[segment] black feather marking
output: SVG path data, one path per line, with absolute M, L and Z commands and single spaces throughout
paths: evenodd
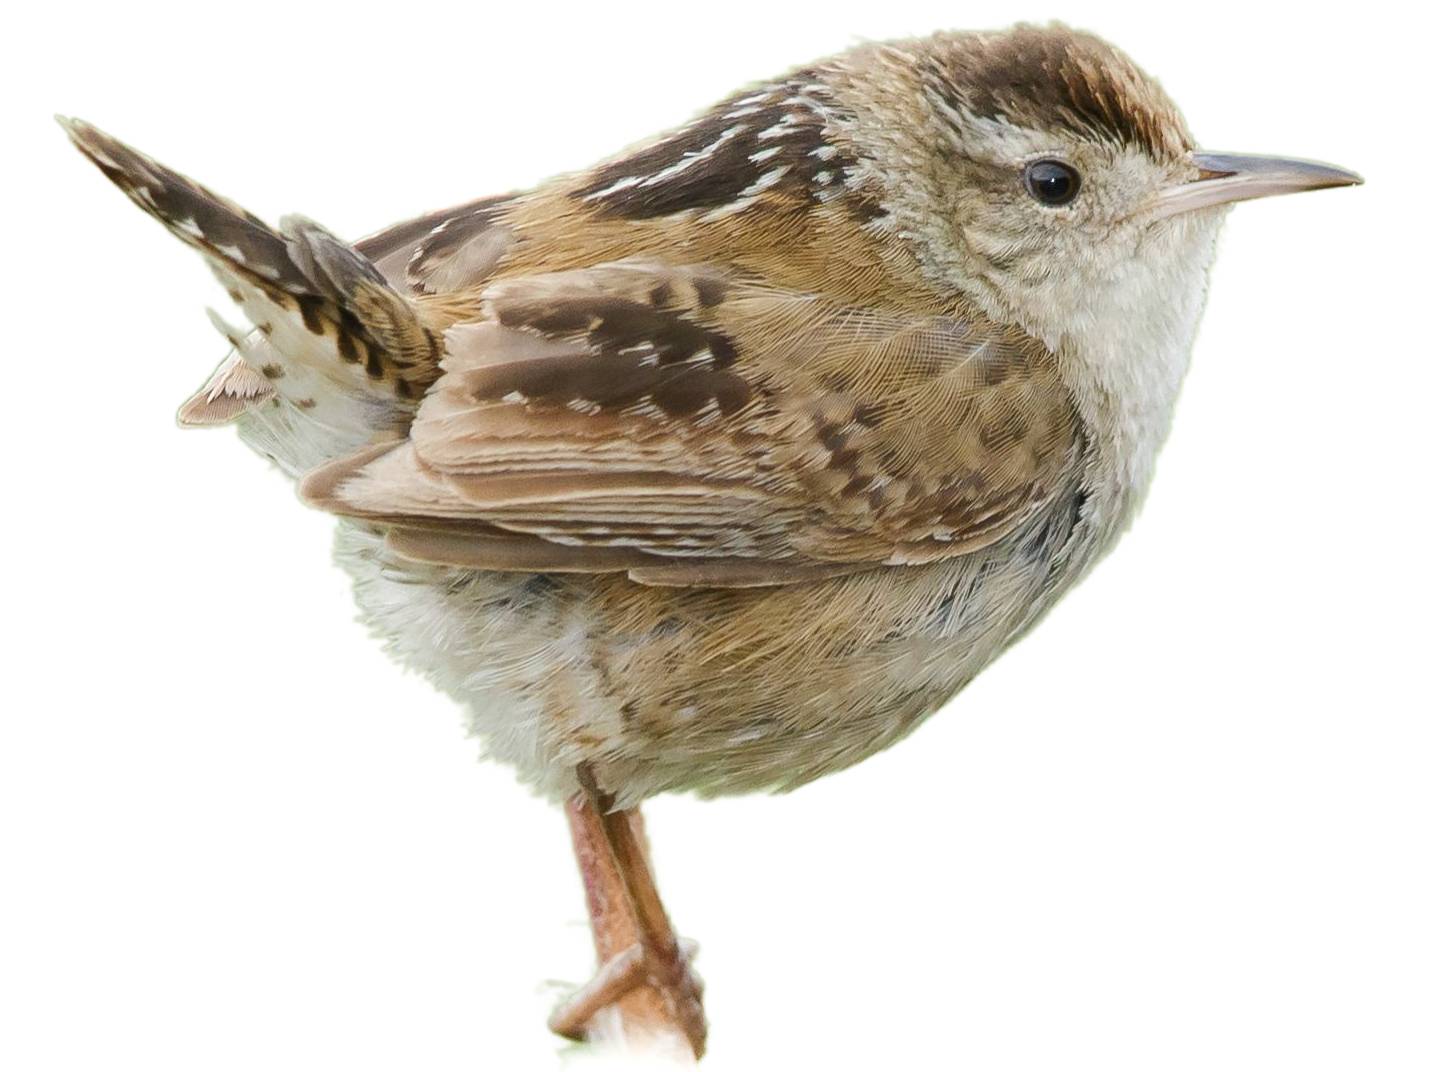
M 75 144 L 113 182 L 140 207 L 166 225 L 177 237 L 293 294 L 313 293 L 310 285 L 290 257 L 283 239 L 253 214 L 80 120 L 61 120 Z
M 340 357 L 347 363 L 356 363 L 359 359 L 355 340 L 351 331 L 340 329 L 337 336 L 337 346 Z
M 634 219 L 654 218 L 688 210 L 713 209 L 737 203 L 752 190 L 778 190 L 806 204 L 845 192 L 856 160 L 833 136 L 831 122 L 841 115 L 827 99 L 812 100 L 816 88 L 797 76 L 749 95 L 730 99 L 669 137 L 597 169 L 588 180 L 573 191 L 573 197 L 595 204 L 602 215 Z M 864 199 L 856 208 L 861 220 L 882 214 L 875 199 Z
M 438 343 L 368 258 L 315 223 L 300 217 L 285 218 L 281 234 L 244 209 L 84 122 L 61 120 L 77 147 L 136 203 L 183 241 L 204 253 L 238 302 L 244 302 L 245 282 L 282 309 L 296 308 L 307 331 L 323 337 L 332 324 L 338 351 L 343 361 L 364 364 L 371 377 L 381 378 L 387 366 L 412 368 L 422 357 L 410 353 L 414 342 L 424 339 L 434 375 Z M 271 337 L 272 324 L 259 321 L 258 330 Z M 378 311 L 370 318 L 361 312 L 370 306 Z
M 459 225 L 466 218 L 490 220 L 492 210 L 511 199 L 511 194 L 478 199 L 478 200 L 427 214 L 392 226 L 358 241 L 352 245 L 361 254 L 375 262 L 396 251 L 430 237 L 440 228 L 445 235 L 447 227 Z M 425 244 L 423 248 L 431 248 Z
M 324 334 L 324 319 L 322 315 L 323 303 L 322 299 L 308 296 L 298 296 L 298 308 L 305 327 L 309 331 L 318 335 Z

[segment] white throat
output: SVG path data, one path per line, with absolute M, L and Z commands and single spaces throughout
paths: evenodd
M 1157 456 L 1170 430 L 1174 409 L 1189 363 L 1192 346 L 1205 304 L 1209 274 L 1223 213 L 1215 212 L 1188 219 L 1159 236 L 1158 248 L 1139 251 L 1096 279 L 1068 283 L 1061 294 L 1057 285 L 1043 291 L 1028 325 L 1057 353 L 1086 423 L 1093 455 L 1092 490 L 1103 498 L 1109 518 L 1118 529 L 1130 519 L 1150 486 Z

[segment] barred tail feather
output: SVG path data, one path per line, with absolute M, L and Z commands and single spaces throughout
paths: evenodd
M 216 423 L 262 406 L 288 404 L 299 412 L 282 417 L 288 424 L 300 416 L 334 442 L 304 453 L 320 457 L 358 448 L 378 433 L 407 422 L 426 389 L 437 376 L 441 349 L 440 335 L 427 327 L 413 302 L 393 288 L 370 260 L 317 224 L 300 216 L 285 217 L 277 230 L 244 209 L 82 121 L 59 118 L 74 143 L 127 196 L 183 242 L 201 253 L 257 331 L 245 334 L 222 328 L 235 350 L 180 414 L 184 424 Z

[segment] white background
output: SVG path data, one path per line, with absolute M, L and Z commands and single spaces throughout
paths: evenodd
M 1336 16 L 1302 4 L 1274 16 L 1248 4 L 974 3 L 602 5 L 346 4 L 330 12 L 241 0 L 223 5 L 50 5 L 7 17 L 4 78 L 4 613 L 3 738 L 0 742 L 0 1067 L 39 1070 L 544 1070 L 564 1061 L 542 1022 L 557 993 L 542 980 L 582 981 L 592 958 L 561 815 L 476 758 L 453 704 L 389 663 L 355 623 L 344 579 L 327 561 L 331 521 L 297 505 L 290 487 L 226 433 L 180 433 L 171 415 L 222 354 L 200 308 L 224 298 L 203 267 L 68 148 L 49 112 L 81 114 L 270 217 L 301 210 L 351 238 L 403 216 L 575 168 L 686 116 L 737 85 L 869 37 L 1053 16 L 1103 32 L 1164 81 L 1206 147 L 1322 157 L 1363 171 L 1367 186 L 1239 207 L 1228 225 L 1191 377 L 1148 509 L 1115 555 L 1027 640 L 903 746 L 791 797 L 651 803 L 657 865 L 678 925 L 702 941 L 715 1072 L 812 1067 L 986 1070 L 1405 1070 L 1430 1068 L 1425 666 L 1426 214 L 1430 201 L 1420 15 L 1364 3 Z

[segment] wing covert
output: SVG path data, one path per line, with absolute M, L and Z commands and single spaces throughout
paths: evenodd
M 1068 480 L 1083 445 L 1076 411 L 1047 350 L 1020 332 L 971 315 L 919 315 L 853 307 L 716 268 L 630 260 L 573 271 L 500 280 L 485 291 L 482 320 L 448 329 L 442 376 L 424 400 L 407 440 L 372 456 L 340 460 L 309 478 L 304 493 L 324 508 L 394 526 L 393 544 L 408 557 L 473 566 L 627 572 L 649 584 L 774 584 L 879 566 L 933 561 L 988 545 L 1025 519 Z

